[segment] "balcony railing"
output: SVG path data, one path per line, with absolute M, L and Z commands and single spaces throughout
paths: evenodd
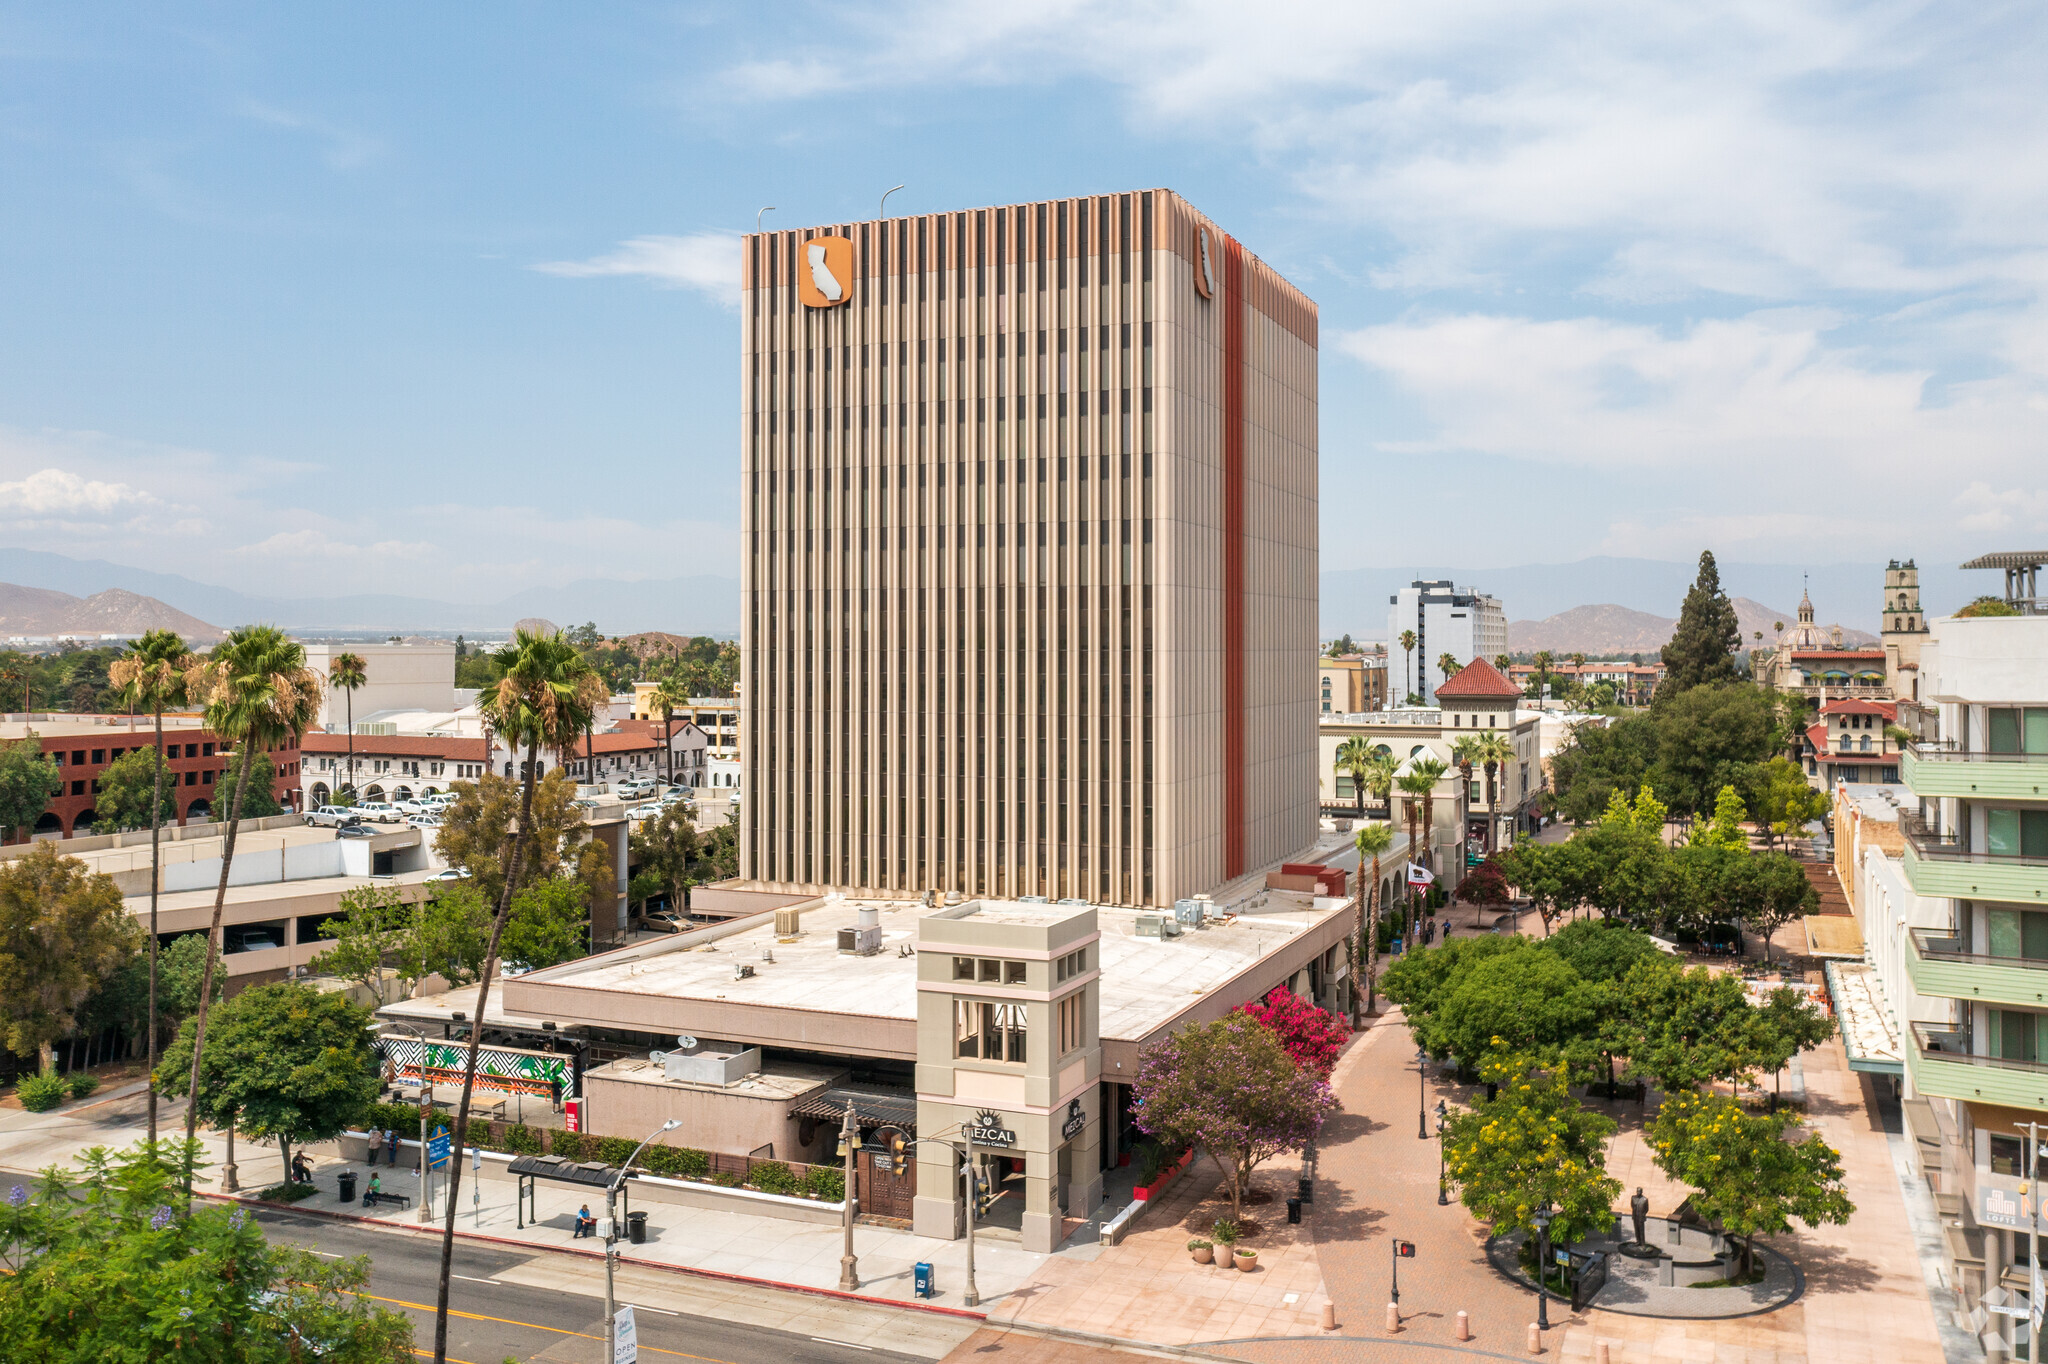
M 1948 930 L 1920 928 L 1909 930 L 1918 954 L 1923 960 L 1991 967 L 2026 969 L 2048 973 L 2048 960 L 1977 953 L 1964 950 L 1961 939 Z
M 1940 833 L 1919 814 L 1902 810 L 1899 815 L 1901 833 L 1912 851 L 1918 856 L 1925 859 L 2010 868 L 2037 867 L 2048 868 L 2048 856 L 1996 853 L 1973 851 L 1953 835 Z
M 1969 1053 L 1967 1034 L 1950 1029 L 1942 1029 L 1926 1023 L 1912 1023 L 1916 1047 L 1923 1057 L 2004 1071 L 2010 1071 L 2036 1075 L 2048 1075 L 2048 1063 L 2007 1059 Z
M 1905 745 L 1905 751 L 1910 752 L 1916 760 L 1930 762 L 1957 762 L 2007 764 L 2031 764 L 2048 765 L 2048 753 L 1998 753 L 1964 748 L 1955 740 L 1911 742 Z

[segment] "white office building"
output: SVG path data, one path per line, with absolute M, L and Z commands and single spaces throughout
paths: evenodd
M 1490 661 L 1507 652 L 1507 623 L 1501 601 L 1469 587 L 1456 587 L 1451 580 L 1416 580 L 1390 597 L 1387 691 L 1390 705 L 1399 705 L 1409 693 L 1419 694 L 1425 707 L 1435 705 L 1435 685 L 1479 657 Z M 1437 662 L 1446 652 L 1454 657 L 1457 665 L 1447 675 Z M 1416 642 L 1411 650 L 1403 647 L 1404 632 L 1413 632 Z

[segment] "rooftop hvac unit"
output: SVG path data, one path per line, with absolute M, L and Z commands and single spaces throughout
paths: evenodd
M 780 908 L 775 911 L 775 935 L 779 938 L 796 937 L 801 931 L 801 909 L 796 907 Z
M 840 929 L 838 933 L 838 950 L 842 953 L 862 956 L 873 955 L 879 952 L 881 947 L 881 933 L 878 910 L 871 906 L 859 907 L 856 927 Z
M 1142 914 L 1136 918 L 1136 936 L 1140 938 L 1167 939 L 1182 936 L 1182 926 L 1172 915 Z
M 1175 901 L 1173 918 L 1181 925 L 1199 927 L 1203 926 L 1203 905 L 1194 899 L 1185 898 Z

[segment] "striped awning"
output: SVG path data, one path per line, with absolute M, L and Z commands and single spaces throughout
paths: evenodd
M 916 1133 L 917 1103 L 912 1091 L 869 1088 L 833 1087 L 795 1101 L 790 1111 L 791 1116 L 837 1121 L 843 1119 L 849 1100 L 853 1103 L 857 1121 L 864 1126 L 890 1126 L 899 1128 L 912 1135 Z

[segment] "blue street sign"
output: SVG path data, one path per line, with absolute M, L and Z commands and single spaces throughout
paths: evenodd
M 429 1167 L 435 1169 L 442 1168 L 451 1156 L 452 1138 L 446 1131 L 437 1134 L 429 1140 L 427 1150 Z

